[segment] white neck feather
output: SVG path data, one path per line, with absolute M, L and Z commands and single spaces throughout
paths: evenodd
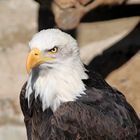
M 61 103 L 70 101 L 74 101 L 82 94 L 86 94 L 84 93 L 85 89 L 85 86 L 82 80 L 83 79 L 87 79 L 88 77 L 86 73 L 85 74 L 85 69 L 83 65 L 79 59 L 79 61 L 75 60 L 77 61 L 73 63 L 70 61 L 61 65 L 61 66 L 56 67 L 49 70 L 49 69 L 45 71 L 40 72 L 38 77 L 36 81 L 33 86 L 31 85 L 32 73 L 30 76 L 27 84 L 26 91 L 26 98 L 28 98 L 28 103 L 31 94 L 33 91 L 34 89 L 35 93 L 35 99 L 39 94 L 40 99 L 42 102 L 42 107 L 43 111 L 47 108 L 49 107 L 54 111 L 59 107 Z

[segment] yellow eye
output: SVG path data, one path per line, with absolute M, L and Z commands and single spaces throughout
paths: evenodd
M 50 50 L 48 51 L 52 53 L 57 53 L 58 49 L 59 48 L 55 47 Z

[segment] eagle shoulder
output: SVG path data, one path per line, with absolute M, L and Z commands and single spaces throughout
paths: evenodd
M 78 139 L 78 138 L 83 139 L 115 139 L 124 140 L 135 139 L 137 136 L 137 127 L 134 121 L 129 113 L 129 112 L 125 106 L 116 103 L 115 99 L 110 100 L 112 99 L 109 96 L 105 97 L 104 92 L 104 91 L 96 89 L 97 88 L 92 88 L 91 90 L 87 91 L 87 95 L 85 95 L 74 102 L 70 102 L 64 103 L 57 109 L 53 116 L 51 122 L 53 127 L 53 132 L 55 132 L 55 130 L 60 130 L 70 136 L 72 136 Z M 56 133 L 52 134 L 54 135 L 58 133 Z M 126 101 L 122 99 L 124 102 Z

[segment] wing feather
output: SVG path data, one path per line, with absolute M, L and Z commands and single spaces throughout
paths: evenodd
M 22 112 L 23 112 L 25 125 L 26 127 L 27 136 L 28 140 L 32 140 L 31 136 L 32 132 L 31 133 L 32 129 L 31 114 L 31 109 L 28 108 L 28 102 L 26 98 L 25 97 L 26 89 L 27 81 L 23 86 L 21 91 L 20 94 L 20 104 Z

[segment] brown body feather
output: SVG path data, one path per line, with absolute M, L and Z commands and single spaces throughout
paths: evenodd
M 28 106 L 28 102 L 25 96 L 25 92 L 26 82 L 23 87 L 20 96 L 20 101 L 22 112 L 23 110 L 25 125 L 26 125 L 28 140 L 140 140 L 140 121 L 132 107 L 128 104 L 125 98 L 121 93 L 114 89 L 109 86 L 99 75 L 93 72 L 94 73 L 89 73 L 89 77 L 94 77 L 84 81 L 86 88 L 86 94 L 79 98 L 74 102 L 68 102 L 64 103 L 54 112 L 49 108 L 42 112 L 42 104 L 38 96 L 35 101 L 34 95 L 34 91 L 31 95 L 30 100 L 30 109 Z

